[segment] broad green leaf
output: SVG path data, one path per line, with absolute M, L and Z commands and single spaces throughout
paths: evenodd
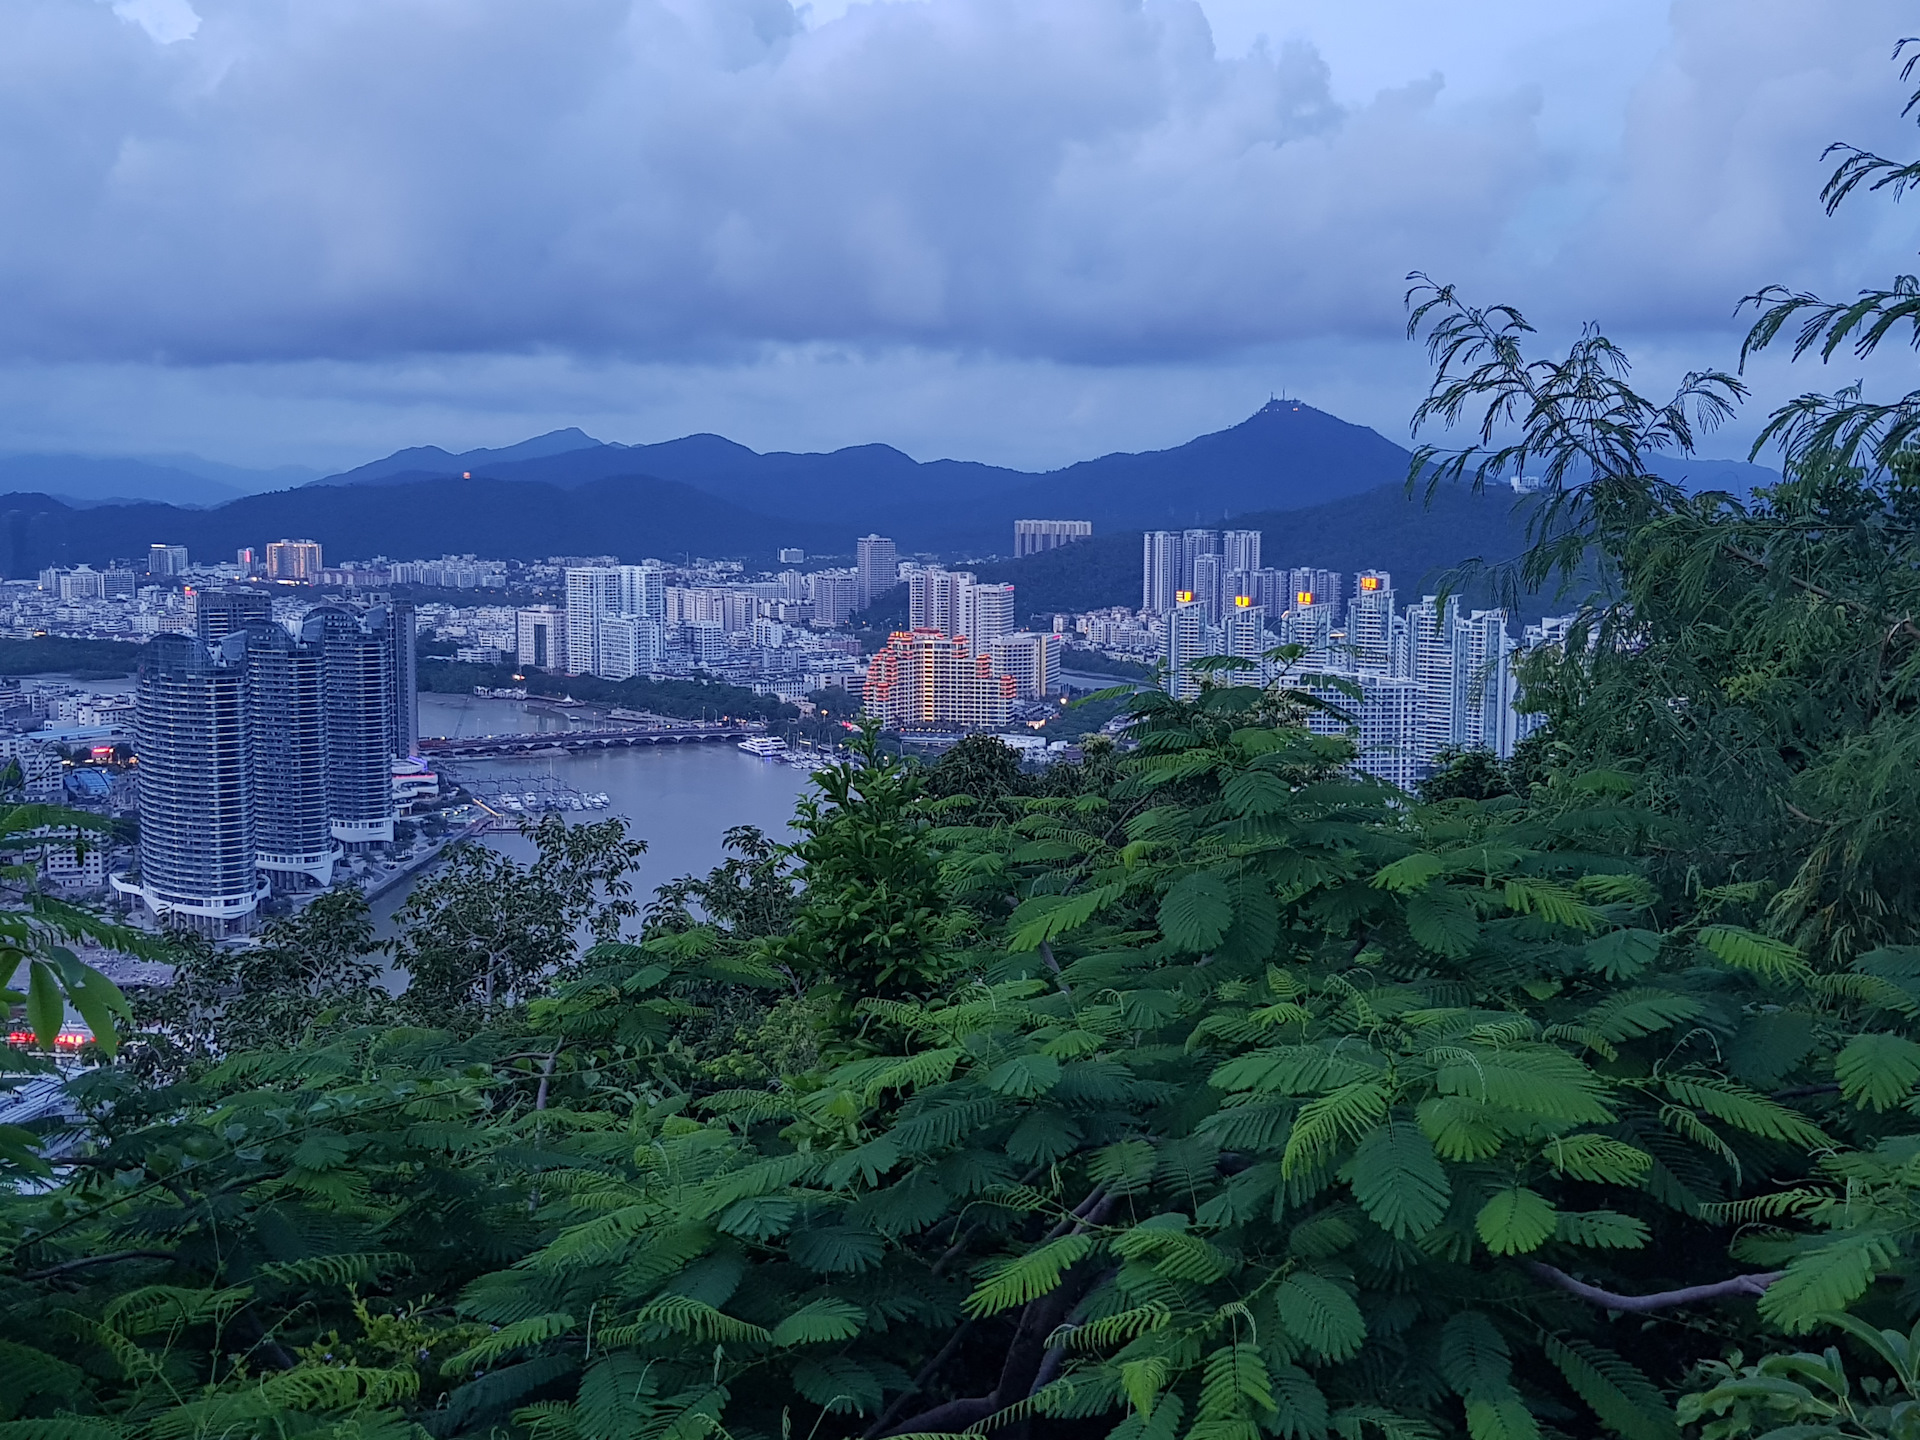
M 1452 958 L 1462 958 L 1469 954 L 1479 939 L 1480 923 L 1471 901 L 1461 892 L 1453 888 L 1437 887 L 1424 890 L 1412 896 L 1406 907 L 1406 920 L 1409 932 L 1417 944 L 1430 951 Z
M 1402 894 L 1409 894 L 1426 889 L 1435 877 L 1446 873 L 1449 863 L 1435 854 L 1417 852 L 1393 862 L 1376 873 L 1369 883 L 1376 887 Z
M 1835 1075 L 1846 1098 L 1859 1107 L 1882 1111 L 1904 1103 L 1920 1078 L 1920 1045 L 1902 1036 L 1880 1033 L 1855 1035 L 1835 1058 Z
M 1544 1337 L 1543 1348 L 1547 1356 L 1608 1430 L 1626 1440 L 1675 1440 L 1677 1433 L 1673 1413 L 1656 1387 L 1632 1365 L 1613 1352 L 1577 1339 L 1564 1340 L 1551 1335 Z
M 771 1342 L 778 1347 L 845 1341 L 859 1333 L 865 1318 L 865 1311 L 846 1300 L 830 1296 L 816 1298 L 779 1322 L 771 1332 Z
M 1514 1187 L 1496 1193 L 1480 1210 L 1475 1223 L 1477 1232 L 1490 1251 L 1503 1256 L 1535 1250 L 1556 1232 L 1556 1211 L 1552 1204 L 1533 1190 L 1523 1187 Z
M 1791 1261 L 1783 1275 L 1768 1286 L 1759 1303 L 1761 1316 L 1793 1334 L 1803 1333 L 1819 1325 L 1825 1312 L 1843 1310 L 1861 1295 L 1880 1273 L 1893 1265 L 1899 1250 L 1890 1236 L 1877 1232 L 1843 1233 Z
M 44 1050 L 53 1050 L 64 1019 L 64 1003 L 59 985 L 51 966 L 43 961 L 36 959 L 30 962 L 27 1007 L 27 1017 L 37 1045 Z
M 1728 965 L 1751 972 L 1770 984 L 1782 984 L 1803 979 L 1811 973 L 1804 958 L 1796 948 L 1784 942 L 1741 927 L 1726 925 L 1709 925 L 1700 931 L 1697 937 L 1699 944 Z
M 1404 1120 L 1396 1124 L 1380 1125 L 1363 1138 L 1345 1169 L 1355 1197 L 1374 1222 L 1393 1236 L 1402 1239 L 1426 1234 L 1444 1217 L 1452 1194 L 1445 1170 L 1435 1155 L 1434 1145 L 1417 1126 Z
M 1485 1315 L 1473 1310 L 1461 1310 L 1449 1317 L 1442 1328 L 1436 1359 L 1440 1374 L 1454 1393 L 1467 1400 L 1496 1400 L 1512 1394 L 1511 1355 L 1505 1338 Z
M 1563 1242 L 1591 1248 L 1636 1249 L 1644 1246 L 1648 1239 L 1648 1227 L 1638 1218 L 1602 1210 L 1583 1212 L 1559 1211 L 1556 1224 L 1556 1238 Z
M 1276 1290 L 1276 1305 L 1282 1324 L 1288 1334 L 1329 1361 L 1342 1361 L 1357 1353 L 1366 1335 L 1366 1324 L 1355 1301 L 1336 1283 L 1310 1271 L 1298 1270 L 1287 1277 Z
M 1052 1290 L 1069 1267 L 1093 1251 L 1094 1238 L 1086 1234 L 1070 1234 L 1045 1243 L 1032 1250 L 989 1266 L 979 1284 L 964 1302 L 967 1313 L 977 1318 L 1027 1303 Z
M 1546 1143 L 1541 1152 L 1557 1173 L 1590 1182 L 1628 1186 L 1638 1185 L 1653 1165 L 1653 1157 L 1637 1147 L 1611 1137 L 1591 1134 L 1575 1134 L 1557 1137 Z
M 1210 872 L 1200 872 L 1183 877 L 1165 896 L 1159 908 L 1159 923 L 1167 941 L 1182 951 L 1200 953 L 1212 950 L 1220 943 L 1233 923 L 1234 915 L 1227 884 L 1221 876 Z
M 1588 968 L 1612 980 L 1632 978 L 1647 969 L 1658 958 L 1661 942 L 1659 934 L 1650 930 L 1630 928 L 1605 933 L 1587 942 L 1584 949 Z
M 1061 1073 L 1060 1062 L 1047 1054 L 1032 1053 L 1012 1057 L 989 1069 L 983 1079 L 988 1088 L 998 1093 L 1020 1098 L 1031 1098 L 1043 1094 L 1058 1083 Z

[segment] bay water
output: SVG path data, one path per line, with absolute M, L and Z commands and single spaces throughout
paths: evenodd
M 730 827 L 752 824 L 780 842 L 796 838 L 789 828 L 797 799 L 811 786 L 808 770 L 748 755 L 729 742 L 707 742 L 451 763 L 454 775 L 506 781 L 519 777 L 546 778 L 579 792 L 608 794 L 608 808 L 564 813 L 570 823 L 624 817 L 631 834 L 647 841 L 649 848 L 634 877 L 636 897 L 649 898 L 656 887 L 685 874 L 702 874 L 725 859 L 723 836 Z M 583 712 L 570 716 L 537 702 L 424 692 L 419 697 L 421 735 L 452 738 L 602 728 L 606 722 Z M 380 935 L 392 935 L 392 917 L 412 887 L 404 884 L 378 897 L 373 908 Z M 508 828 L 489 833 L 485 843 L 524 862 L 534 854 L 531 843 Z

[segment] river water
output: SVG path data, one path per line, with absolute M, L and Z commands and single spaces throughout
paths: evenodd
M 563 755 L 457 762 L 455 772 L 476 777 L 548 776 L 580 792 L 609 794 L 609 808 L 568 813 L 568 820 L 598 820 L 614 814 L 627 819 L 630 833 L 647 841 L 650 847 L 635 876 L 636 896 L 650 897 L 655 887 L 684 874 L 705 872 L 726 857 L 721 839 L 728 828 L 752 824 L 782 842 L 795 837 L 788 827 L 796 801 L 810 783 L 808 770 L 750 756 L 728 742 L 666 746 L 644 746 Z M 457 737 L 602 727 L 604 723 L 584 714 L 572 719 L 538 703 L 423 692 L 419 697 L 421 735 Z M 381 935 L 392 934 L 392 917 L 410 887 L 402 886 L 381 896 L 372 907 Z M 486 843 L 520 859 L 531 858 L 531 843 L 509 830 L 488 835 Z

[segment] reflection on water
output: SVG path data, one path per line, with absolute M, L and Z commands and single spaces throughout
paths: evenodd
M 592 751 L 584 753 L 462 762 L 453 770 L 475 776 L 550 775 L 576 791 L 608 793 L 609 808 L 566 815 L 574 823 L 620 816 L 628 821 L 630 833 L 648 841 L 649 849 L 635 877 L 636 895 L 648 898 L 656 887 L 684 874 L 704 872 L 724 859 L 722 836 L 731 826 L 754 825 L 781 841 L 794 838 L 788 827 L 798 796 L 811 784 L 806 770 L 748 756 L 729 742 Z M 566 717 L 529 702 L 425 693 L 419 697 L 421 734 L 458 737 L 577 728 Z M 489 835 L 487 843 L 521 860 L 532 857 L 532 844 L 510 831 Z M 381 897 L 373 906 L 382 936 L 391 934 L 391 916 L 406 896 L 404 887 Z M 594 728 L 594 721 L 582 720 L 578 728 Z

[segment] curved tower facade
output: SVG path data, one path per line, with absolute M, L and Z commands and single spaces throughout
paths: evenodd
M 351 848 L 393 841 L 395 809 L 392 797 L 391 743 L 394 729 L 392 627 L 384 606 L 361 615 L 340 606 L 325 606 L 308 613 L 303 628 L 303 640 L 320 645 L 323 655 L 329 808 L 332 837 Z
M 218 936 L 247 929 L 262 893 L 256 874 L 254 780 L 250 762 L 250 713 L 244 636 L 236 635 L 213 647 L 192 635 L 159 635 L 146 646 L 138 667 L 136 717 L 141 823 L 138 880 L 115 878 L 116 889 L 138 895 L 155 915 Z
M 284 884 L 305 875 L 322 887 L 329 885 L 340 853 L 330 830 L 324 653 L 321 644 L 295 639 L 277 624 L 252 625 L 246 630 L 255 804 L 255 841 L 258 867 Z

